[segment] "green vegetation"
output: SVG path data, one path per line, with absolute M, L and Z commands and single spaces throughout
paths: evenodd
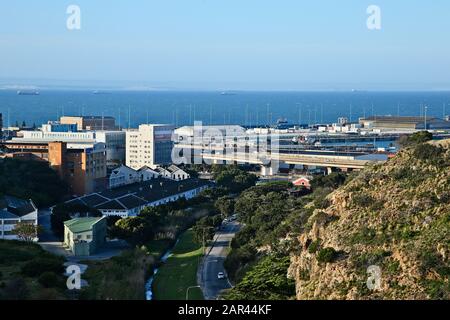
M 26 161 L 14 159 L 0 159 L 0 196 L 5 194 L 17 197 L 23 199 L 32 199 L 38 207 L 50 206 L 60 201 L 66 195 L 68 190 L 66 185 L 60 180 L 56 172 L 50 168 L 46 162 L 32 161 Z
M 271 261 L 280 268 L 275 271 L 286 279 L 287 270 L 289 263 L 284 263 L 277 264 L 279 257 L 287 257 L 295 246 L 295 236 L 308 228 L 307 222 L 314 210 L 307 206 L 316 202 L 318 206 L 322 206 L 326 197 L 333 189 L 344 183 L 345 177 L 341 174 L 334 174 L 329 176 L 319 177 L 320 183 L 314 182 L 315 188 L 314 192 L 299 198 L 290 195 L 288 191 L 293 185 L 284 182 L 269 183 L 256 186 L 242 192 L 236 200 L 235 210 L 244 226 L 232 241 L 231 245 L 232 249 L 225 262 L 225 267 L 231 280 L 236 281 L 236 287 L 227 294 L 227 298 L 235 298 L 244 297 L 240 290 L 248 291 L 251 299 L 270 299 L 285 298 L 295 293 L 277 293 L 275 287 L 272 296 L 256 288 L 264 281 L 270 283 L 274 275 L 263 271 L 266 265 Z M 311 250 L 319 250 L 320 242 L 310 244 Z M 252 270 L 258 273 L 259 280 L 251 281 Z M 239 286 L 245 281 L 245 287 Z M 259 291 L 262 296 L 257 296 Z
M 197 286 L 197 270 L 202 254 L 202 247 L 194 239 L 194 234 L 192 230 L 188 230 L 181 237 L 179 241 L 174 248 L 172 254 L 165 263 L 161 267 L 155 277 L 153 286 L 154 290 L 154 300 L 185 300 L 188 288 Z M 203 298 L 200 288 L 191 288 L 189 291 L 189 300 L 200 300 Z
M 14 230 L 17 236 L 22 240 L 27 242 L 31 242 L 43 231 L 42 226 L 32 224 L 23 222 L 19 222 L 15 227 Z
M 400 137 L 399 141 L 398 142 L 401 147 L 409 147 L 424 143 L 432 140 L 433 138 L 433 134 L 427 131 L 421 131 L 423 132 L 418 132 L 411 135 L 407 135 Z
M 429 162 L 434 165 L 438 165 L 440 164 L 440 160 L 442 160 L 442 154 L 444 153 L 444 149 L 438 146 L 436 146 L 429 144 L 419 144 L 419 145 L 415 147 L 413 154 L 416 158 L 425 162 Z
M 215 205 L 216 209 L 221 213 L 223 217 L 227 217 L 233 215 L 234 213 L 235 202 L 233 198 L 232 197 L 228 197 L 224 196 L 226 197 L 220 197 L 220 198 L 216 200 Z
M 286 271 L 291 263 L 289 257 L 281 257 L 273 255 L 268 255 L 260 260 L 257 264 L 250 268 L 241 281 L 231 290 L 224 295 L 225 299 L 232 300 L 284 300 L 293 299 L 295 296 L 295 280 L 287 278 Z
M 317 256 L 317 261 L 320 263 L 329 263 L 333 262 L 336 258 L 337 257 L 337 253 L 335 249 L 327 247 L 328 248 L 324 248 L 318 251 Z
M 65 278 L 63 277 L 64 267 L 63 268 L 64 259 L 53 255 L 45 251 L 38 245 L 34 243 L 15 241 L 8 241 L 0 240 L 0 300 L 51 299 L 66 299 L 65 284 Z
M 217 228 L 222 224 L 222 219 L 221 215 L 217 215 L 213 216 L 210 216 L 200 219 L 192 229 L 193 234 L 195 242 L 199 244 L 203 244 L 203 241 L 207 242 L 213 239 L 215 233 Z
M 145 300 L 145 280 L 149 266 L 155 263 L 155 259 L 145 247 L 124 251 L 121 255 L 104 261 L 87 261 L 88 269 L 83 275 L 83 279 L 87 280 L 89 286 L 82 289 L 80 295 L 80 299 L 93 300 Z
M 216 166 L 213 166 L 213 175 L 218 187 L 224 188 L 231 193 L 238 193 L 254 185 L 258 179 L 254 174 L 249 173 L 242 169 L 237 166 L 231 166 L 220 165 Z

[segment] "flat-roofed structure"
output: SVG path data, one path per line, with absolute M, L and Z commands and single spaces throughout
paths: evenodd
M 28 160 L 36 160 L 47 161 L 49 164 L 68 185 L 73 193 L 77 195 L 82 195 L 91 193 L 97 190 L 106 188 L 107 183 L 106 150 L 104 143 L 96 143 L 89 147 L 73 149 L 69 149 L 66 142 L 57 141 L 44 143 L 38 142 L 39 143 L 12 141 L 2 144 L 8 152 L 7 157 Z
M 106 116 L 62 116 L 59 122 L 62 124 L 76 124 L 79 131 L 86 130 L 90 131 L 97 130 L 116 130 L 118 129 L 116 125 L 114 117 Z
M 92 218 L 88 217 L 86 218 L 77 218 L 64 222 L 64 245 L 71 251 L 74 256 L 90 256 L 95 254 L 106 244 L 106 235 L 107 225 L 105 217 L 94 217 Z
M 126 132 L 126 165 L 131 168 L 137 170 L 145 166 L 153 168 L 159 165 L 169 165 L 173 162 L 171 157 L 173 146 L 172 135 L 174 131 L 174 126 L 163 124 L 144 124 L 139 126 L 139 130 L 130 130 Z
M 445 130 L 450 129 L 450 121 L 434 117 L 420 117 L 410 116 L 406 117 L 392 116 L 370 116 L 372 117 L 361 118 L 359 121 L 361 125 L 365 128 L 369 129 L 392 130 L 412 130 L 410 131 L 419 130 Z

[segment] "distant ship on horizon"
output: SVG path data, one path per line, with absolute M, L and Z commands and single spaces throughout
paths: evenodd
M 40 95 L 40 92 L 36 90 L 18 90 L 17 93 L 17 95 Z
M 95 95 L 101 95 L 110 94 L 112 93 L 104 91 L 98 90 L 94 90 L 92 93 Z
M 237 95 L 237 92 L 229 91 L 222 91 L 221 94 L 222 95 L 224 96 Z

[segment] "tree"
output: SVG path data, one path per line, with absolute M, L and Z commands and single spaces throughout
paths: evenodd
M 116 222 L 114 226 L 111 230 L 111 235 L 124 240 L 135 246 L 142 245 L 153 239 L 154 233 L 152 226 L 149 221 L 143 218 L 144 217 L 133 217 L 122 219 Z
M 235 166 L 227 167 L 224 166 L 220 168 L 213 168 L 214 172 L 214 178 L 218 186 L 225 188 L 230 192 L 237 193 L 242 191 L 255 185 L 255 184 L 258 179 L 255 175 L 242 170 L 238 167 Z
M 289 279 L 286 275 L 288 269 L 290 265 L 290 260 L 289 256 L 285 257 L 277 257 L 273 255 L 270 255 L 263 258 L 247 272 L 243 279 L 232 289 L 225 295 L 225 299 L 230 300 L 285 300 L 293 298 L 295 295 L 295 280 Z
M 215 205 L 216 209 L 225 217 L 227 217 L 233 215 L 234 213 L 235 202 L 233 198 L 229 197 L 222 197 L 217 200 L 216 199 Z
M 40 233 L 41 233 L 43 229 L 42 226 L 32 224 L 24 222 L 20 222 L 15 226 L 14 231 L 21 240 L 23 240 L 27 242 L 33 242 L 35 238 L 37 238 L 39 234 Z
M 61 201 L 63 197 L 67 195 L 67 186 L 59 177 L 57 173 L 48 166 L 48 163 L 39 161 L 28 161 L 16 159 L 3 159 L 0 163 L 0 194 L 5 194 L 17 197 L 23 199 L 32 199 L 35 204 L 39 207 L 44 207 L 53 205 L 59 201 Z
M 214 217 L 205 217 L 197 221 L 196 225 L 192 228 L 194 237 L 194 241 L 198 243 L 201 243 L 212 240 L 214 238 L 215 230 L 221 223 L 221 219 L 217 219 L 216 216 Z

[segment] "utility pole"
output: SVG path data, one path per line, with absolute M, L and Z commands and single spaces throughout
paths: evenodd
M 128 129 L 130 129 L 130 125 L 131 113 L 131 107 L 129 104 L 128 109 Z
M 425 129 L 427 132 L 427 111 L 428 107 L 426 104 L 424 107 L 424 117 Z
M 301 114 L 301 103 L 297 103 L 298 107 L 298 114 L 299 128 L 301 127 L 301 122 L 302 121 L 301 117 L 302 119 Z
M 349 121 L 351 124 L 352 120 L 352 104 L 350 104 L 350 112 Z
M 212 126 L 212 105 L 210 105 L 210 120 L 209 125 Z
M 119 105 L 119 117 L 118 115 L 119 128 L 120 132 L 122 130 L 121 125 L 121 108 Z

